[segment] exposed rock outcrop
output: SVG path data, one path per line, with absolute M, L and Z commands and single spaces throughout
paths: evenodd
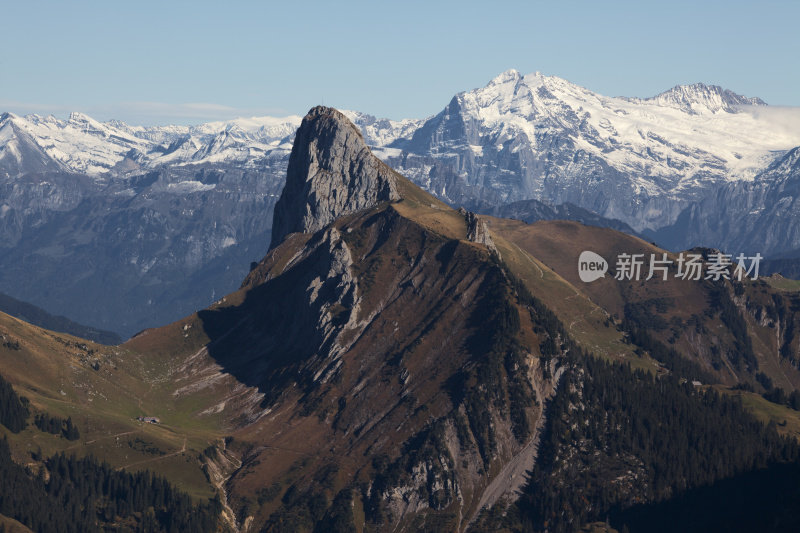
M 376 205 L 381 202 L 400 199 L 393 171 L 371 153 L 358 129 L 340 112 L 331 108 L 319 106 L 309 110 L 297 132 L 289 162 L 286 184 L 274 212 L 271 247 L 278 246 L 290 232 L 312 232 L 323 228 L 338 217 Z
M 485 245 L 500 258 L 500 253 L 497 249 L 493 241 L 487 225 L 485 221 L 481 219 L 478 215 L 461 207 L 458 211 L 465 219 L 467 226 L 467 238 L 469 241 Z

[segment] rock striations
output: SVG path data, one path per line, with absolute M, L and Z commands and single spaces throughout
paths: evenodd
M 487 225 L 486 221 L 482 219 L 476 214 L 461 207 L 458 211 L 465 219 L 467 227 L 467 240 L 487 246 L 493 253 L 497 254 L 498 258 L 501 256 L 494 243 Z
M 394 172 L 371 153 L 358 129 L 340 112 L 331 108 L 319 106 L 310 110 L 297 131 L 289 162 L 286 184 L 274 212 L 271 247 L 278 246 L 290 232 L 312 232 L 322 228 L 341 216 L 373 206 L 381 202 L 399 199 Z

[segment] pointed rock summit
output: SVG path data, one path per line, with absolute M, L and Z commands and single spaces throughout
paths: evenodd
M 280 244 L 288 234 L 296 232 L 311 232 L 319 230 L 341 216 L 376 205 L 381 202 L 400 199 L 393 171 L 372 154 L 359 130 L 340 112 L 332 108 L 318 106 L 308 112 L 297 131 L 288 166 L 286 183 L 274 210 L 271 249 Z

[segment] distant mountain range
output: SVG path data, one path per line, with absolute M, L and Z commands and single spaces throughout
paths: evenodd
M 800 120 L 794 110 L 773 110 L 758 98 L 743 97 L 720 87 L 700 84 L 676 87 L 650 99 L 605 97 L 561 79 L 536 73 L 524 76 L 514 70 L 505 72 L 484 87 L 456 95 L 441 113 L 427 119 L 394 121 L 350 111 L 344 113 L 361 131 L 366 143 L 383 160 L 450 205 L 532 221 L 544 218 L 569 218 L 635 232 L 674 250 L 699 245 L 778 256 L 800 250 L 800 215 L 796 206 L 798 175 L 795 147 L 800 146 Z M 140 127 L 115 121 L 99 122 L 75 112 L 66 120 L 6 113 L 0 117 L 0 290 L 74 320 L 128 336 L 141 329 L 175 319 L 234 289 L 252 262 L 269 249 L 273 208 L 284 183 L 290 148 L 301 117 L 239 119 L 193 126 Z
M 36 326 L 50 330 L 64 333 L 108 345 L 116 345 L 123 341 L 116 333 L 99 330 L 78 324 L 62 316 L 54 316 L 40 308 L 28 303 L 20 301 L 0 292 L 0 311 Z

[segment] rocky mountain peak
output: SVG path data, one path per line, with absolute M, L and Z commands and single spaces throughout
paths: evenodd
M 341 216 L 374 206 L 381 202 L 400 199 L 393 172 L 371 153 L 360 131 L 345 115 L 333 108 L 319 106 L 310 110 L 298 128 L 288 165 L 286 183 L 274 211 L 271 246 L 279 245 L 287 234 L 295 232 L 312 232 L 322 228 Z

